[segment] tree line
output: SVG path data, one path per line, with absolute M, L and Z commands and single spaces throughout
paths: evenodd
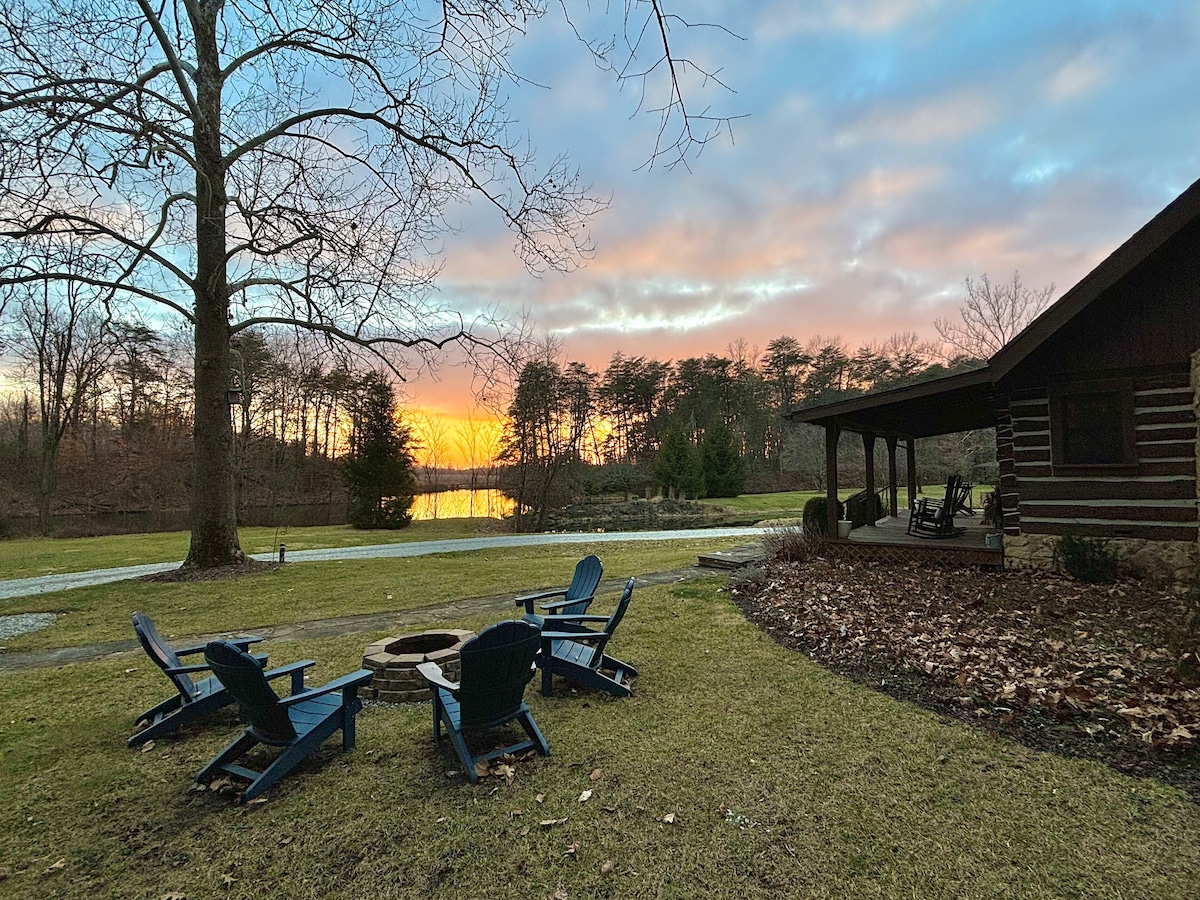
M 741 492 L 823 487 L 824 445 L 817 428 L 791 425 L 783 416 L 793 410 L 966 371 L 984 361 L 961 351 L 946 359 L 942 344 L 922 343 L 914 333 L 904 333 L 852 350 L 839 337 L 816 337 L 803 342 L 791 336 L 776 337 L 761 350 L 737 339 L 723 353 L 666 361 L 616 352 L 602 372 L 576 361 L 562 362 L 552 348 L 521 366 L 508 406 L 500 453 L 502 486 L 514 497 L 529 527 L 540 527 L 548 510 L 587 495 L 663 493 L 667 497 L 731 496 Z M 851 479 L 863 466 L 849 454 L 845 470 Z
M 194 405 L 191 339 L 187 331 L 158 330 L 144 323 L 113 319 L 103 304 L 88 296 L 37 291 L 20 297 L 9 306 L 1 333 L 8 363 L 0 392 L 0 525 L 15 517 L 35 517 L 37 532 L 51 533 L 53 515 L 78 515 L 81 529 L 121 528 L 120 517 L 148 513 L 150 526 L 187 527 L 168 513 L 189 508 L 192 494 Z M 232 365 L 225 398 L 234 442 L 235 500 L 241 520 L 274 525 L 286 520 L 279 511 L 310 505 L 317 525 L 330 508 L 352 505 L 353 476 L 348 483 L 342 464 L 367 439 L 375 435 L 400 447 L 411 473 L 411 433 L 396 418 L 396 392 L 389 376 L 351 356 L 332 353 L 325 343 L 289 329 L 263 329 L 243 331 L 231 344 Z M 393 423 L 398 431 L 390 436 L 383 431 Z

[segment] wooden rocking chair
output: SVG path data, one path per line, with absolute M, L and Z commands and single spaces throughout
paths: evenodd
M 959 503 L 961 480 L 958 476 L 952 475 L 948 478 L 944 500 L 938 501 L 923 497 L 917 498 L 916 505 L 911 509 L 907 533 L 923 537 L 940 538 L 953 537 L 962 534 L 965 529 L 954 526 L 954 515 Z

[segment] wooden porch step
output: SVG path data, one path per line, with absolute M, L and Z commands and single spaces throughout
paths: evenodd
M 756 543 L 699 555 L 697 565 L 703 567 L 731 570 L 743 567 L 764 560 L 766 556 L 766 551 L 760 543 Z

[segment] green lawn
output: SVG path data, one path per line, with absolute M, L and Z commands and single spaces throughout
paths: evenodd
M 15 539 L 0 542 L 0 580 L 183 560 L 190 544 L 188 531 L 62 539 L 50 538 Z M 246 554 L 275 553 L 280 542 L 290 550 L 369 545 L 460 538 L 495 532 L 504 526 L 496 520 L 463 518 L 415 522 L 403 530 L 357 530 L 345 525 L 295 528 L 244 527 L 239 530 L 241 545 Z
M 133 580 L 0 601 L 0 613 L 53 612 L 60 614 L 53 626 L 3 641 L 8 650 L 23 650 L 73 646 L 133 637 L 128 614 L 136 608 L 153 618 L 165 635 L 196 635 L 223 629 L 244 630 L 331 617 L 427 607 L 465 598 L 566 586 L 579 557 L 595 551 L 604 562 L 606 577 L 614 579 L 694 565 L 699 553 L 737 545 L 745 540 L 729 538 L 619 543 L 549 544 L 408 558 L 351 560 L 321 563 L 291 562 L 281 568 L 237 579 L 163 584 Z
M 749 512 L 761 514 L 765 517 L 780 517 L 786 515 L 799 516 L 808 500 L 818 496 L 824 496 L 824 492 L 810 491 L 792 491 L 766 494 L 744 494 L 737 497 L 708 499 L 701 501 L 707 505 L 716 506 L 742 512 Z M 843 500 L 855 493 L 860 489 L 846 489 L 839 492 L 839 497 Z
M 774 644 L 739 615 L 717 579 L 639 590 L 611 649 L 643 672 L 628 701 L 587 694 L 526 695 L 554 755 L 519 763 L 512 784 L 492 778 L 470 787 L 447 746 L 433 745 L 426 705 L 367 709 L 359 718 L 358 747 L 342 753 L 336 740 L 257 804 L 238 808 L 228 794 L 188 793 L 191 776 L 237 731 L 232 715 L 162 741 L 145 753 L 125 749 L 133 713 L 165 696 L 165 680 L 147 661 L 134 656 L 81 665 L 0 675 L 0 809 L 0 893 L 7 898 L 569 898 L 825 898 L 1195 897 L 1200 861 L 1200 808 L 1158 782 L 1125 778 L 1098 764 L 1037 753 L 863 689 Z M 368 634 L 309 642 L 266 645 L 275 664 L 306 656 L 320 660 L 314 684 L 356 667 Z M 372 591 L 353 571 L 323 563 L 340 575 L 347 594 Z

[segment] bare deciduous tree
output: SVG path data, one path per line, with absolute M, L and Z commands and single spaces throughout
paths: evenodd
M 79 420 L 81 407 L 99 383 L 116 348 L 105 298 L 82 279 L 65 280 L 55 289 L 47 282 L 23 283 L 11 292 L 16 313 L 4 332 L 9 351 L 22 362 L 25 375 L 35 388 L 39 408 L 38 513 L 41 532 L 47 534 L 61 445 L 70 426 Z M 29 266 L 73 266 L 82 273 L 100 271 L 103 265 L 81 249 L 78 242 L 72 242 L 35 256 L 27 254 L 22 263 Z
M 988 359 L 1013 338 L 1049 305 L 1055 288 L 1053 283 L 1036 290 L 1023 285 L 1019 272 L 1014 271 L 1011 282 L 1001 284 L 993 283 L 985 272 L 978 281 L 966 277 L 967 298 L 960 310 L 961 323 L 941 318 L 935 320 L 935 326 L 943 342 L 952 349 L 946 354 L 947 358 L 963 355 L 982 360 Z
M 194 458 L 192 536 L 186 566 L 215 566 L 239 561 L 230 414 L 231 337 L 258 326 L 285 324 L 377 352 L 395 371 L 454 342 L 487 340 L 489 314 L 462 315 L 436 302 L 429 289 L 439 269 L 436 253 L 447 204 L 476 197 L 493 207 L 514 234 L 518 252 L 531 269 L 570 269 L 590 252 L 584 225 L 604 204 L 589 193 L 563 156 L 541 166 L 515 133 L 505 109 L 504 86 L 519 78 L 508 62 L 512 44 L 545 7 L 537 0 L 386 0 L 306 0 L 266 5 L 248 0 L 183 0 L 115 6 L 87 0 L 11 0 L 0 12 L 0 286 L 76 283 L 110 293 L 116 302 L 156 304 L 187 320 L 194 334 Z M 627 0 L 624 42 L 588 46 L 624 79 L 666 88 L 654 158 L 682 158 L 728 121 L 692 115 L 682 101 L 688 64 L 667 43 L 672 24 L 688 25 L 666 12 L 666 0 Z M 27 243 L 68 242 L 81 236 L 102 244 L 110 265 L 103 273 L 27 265 Z

